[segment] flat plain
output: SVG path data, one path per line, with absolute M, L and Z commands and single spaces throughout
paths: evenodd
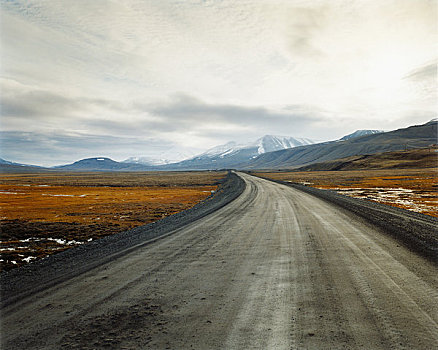
M 220 180 L 225 177 L 225 172 L 146 172 L 142 173 L 49 173 L 27 174 L 0 174 L 1 248 L 1 270 L 7 270 L 46 256 L 95 239 L 159 220 L 164 217 L 189 208 L 210 195 L 216 190 Z

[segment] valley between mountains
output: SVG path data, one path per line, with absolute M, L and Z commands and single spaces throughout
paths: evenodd
M 238 195 L 217 204 L 214 211 L 202 211 L 197 217 L 196 210 L 191 218 L 155 227 L 162 231 L 151 240 L 131 241 L 134 236 L 128 233 L 120 237 L 118 243 L 110 240 L 97 243 L 89 251 L 77 249 L 64 262 L 61 256 L 52 270 L 31 268 L 18 277 L 2 275 L 2 347 L 6 349 L 255 349 L 434 349 L 438 341 L 438 289 L 436 224 L 436 218 L 395 209 L 386 209 L 386 217 L 397 223 L 415 226 L 414 237 L 430 253 L 426 256 L 393 235 L 388 235 L 381 223 L 370 223 L 365 216 L 356 216 L 350 210 L 302 190 L 245 174 L 230 177 L 222 195 L 226 197 L 227 190 Z M 351 199 L 354 206 L 361 206 L 360 200 Z M 142 229 L 138 228 L 135 237 L 142 237 Z M 92 250 L 105 252 L 95 255 Z

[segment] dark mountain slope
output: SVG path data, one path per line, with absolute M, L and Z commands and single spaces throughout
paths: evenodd
M 344 141 L 336 141 L 317 144 L 273 152 L 263 154 L 241 167 L 245 169 L 264 169 L 287 168 L 295 168 L 313 163 L 333 160 L 358 155 L 366 155 L 384 152 L 427 147 L 431 144 L 437 143 L 437 121 L 432 121 L 423 125 L 414 126 L 389 132 L 363 136 Z
M 4 159 L 0 158 L 0 173 L 18 173 L 39 172 L 44 172 L 49 171 L 49 169 L 43 167 L 32 165 L 19 163 L 8 161 Z
M 350 170 L 373 169 L 390 169 L 395 168 L 399 169 L 406 168 L 427 168 L 438 167 L 438 150 L 435 146 L 430 148 L 426 148 L 404 151 L 398 151 L 379 153 L 372 155 L 361 155 L 324 162 L 311 164 L 297 169 L 299 171 L 327 171 Z

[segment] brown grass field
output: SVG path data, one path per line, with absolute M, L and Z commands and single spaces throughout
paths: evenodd
M 425 168 L 421 169 L 402 169 L 331 171 L 285 172 L 262 172 L 253 174 L 274 179 L 299 183 L 318 188 L 335 190 L 339 193 L 354 197 L 367 199 L 433 216 L 438 217 L 438 168 Z
M 225 176 L 224 172 L 162 172 L 158 173 L 58 173 L 36 174 L 0 174 L 1 246 L 1 269 L 7 270 L 25 263 L 94 239 L 126 230 L 141 225 L 147 224 L 191 207 L 208 196 L 217 189 L 218 181 Z

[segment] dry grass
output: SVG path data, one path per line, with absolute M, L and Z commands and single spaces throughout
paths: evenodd
M 35 173 L 27 174 L 0 174 L 0 184 L 18 184 L 23 185 L 27 184 L 34 185 L 40 184 L 51 185 L 97 187 L 101 186 L 120 187 L 133 187 L 156 186 L 163 187 L 182 186 L 186 187 L 193 186 L 197 187 L 201 185 L 212 185 L 225 176 L 226 172 L 217 172 L 200 171 L 196 172 L 86 172 L 82 173 L 78 172 Z
M 389 205 L 395 206 L 433 216 L 438 217 L 438 168 L 426 168 L 424 169 L 408 169 L 374 170 L 334 171 L 292 172 L 265 172 L 255 173 L 258 175 L 274 179 L 299 183 L 319 188 L 336 190 L 340 193 L 359 198 L 364 198 L 380 202 Z
M 3 270 L 23 264 L 26 260 L 30 261 L 84 242 L 146 224 L 191 207 L 208 196 L 217 189 L 218 181 L 225 176 L 224 172 L 189 172 L 185 173 L 96 173 L 28 174 L 0 175 L 1 246 Z
M 0 185 L 0 192 L 2 215 L 1 220 L 25 220 L 30 221 L 83 223 L 88 224 L 100 221 L 106 223 L 115 223 L 127 228 L 153 221 L 162 217 L 184 209 L 205 198 L 216 189 L 216 186 L 185 187 L 181 186 L 167 187 L 96 187 L 39 185 L 31 186 L 11 185 Z

